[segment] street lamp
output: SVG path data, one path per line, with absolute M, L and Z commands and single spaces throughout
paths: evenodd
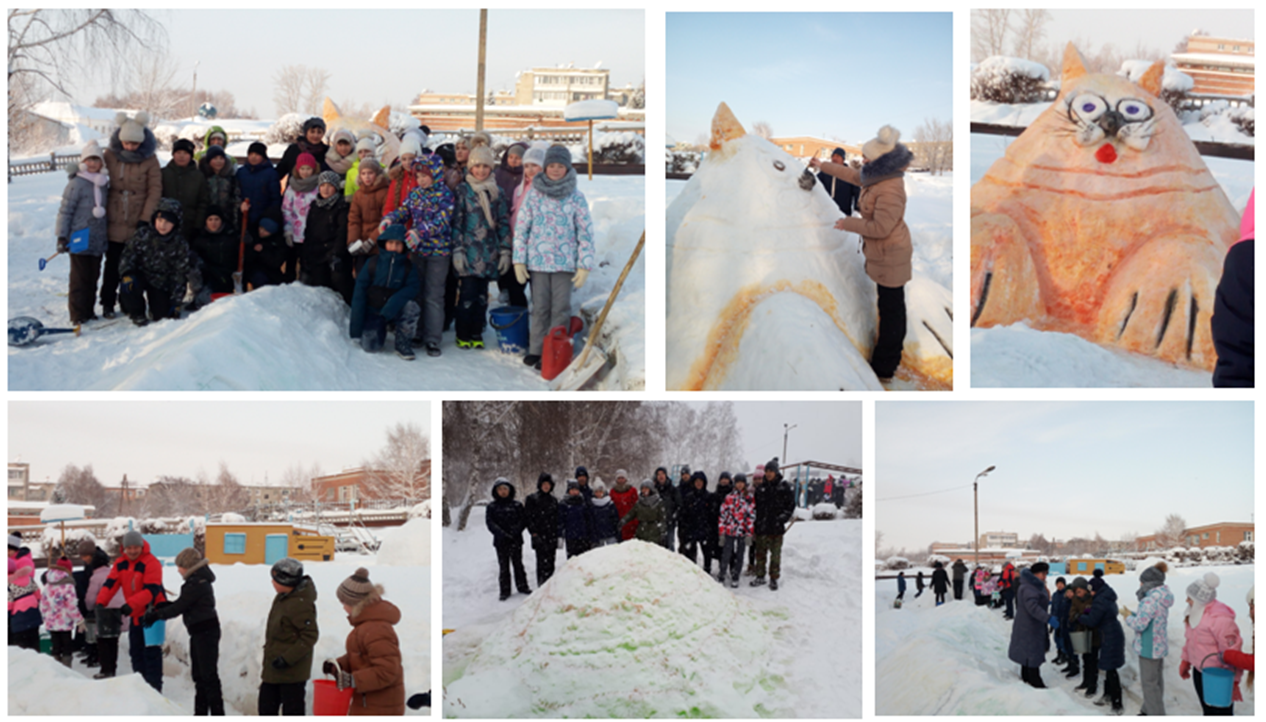
M 784 445 L 782 459 L 782 464 L 786 464 L 787 460 L 787 440 L 789 432 L 792 429 L 797 428 L 797 425 L 792 425 L 784 424 Z
M 975 565 L 979 567 L 979 526 L 978 503 L 978 480 L 996 469 L 996 466 L 991 465 L 976 476 L 973 482 L 973 492 L 974 516 L 975 520 L 974 527 L 975 534 L 973 542 L 973 546 L 975 553 Z

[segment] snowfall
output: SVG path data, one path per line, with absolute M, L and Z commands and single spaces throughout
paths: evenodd
M 444 572 L 444 651 L 444 713 L 446 717 L 498 718 L 513 717 L 861 717 L 861 520 L 797 521 L 784 540 L 780 590 L 749 586 L 745 575 L 736 590 L 721 585 L 681 555 L 638 541 L 596 549 L 568 561 L 560 549 L 554 577 L 537 590 L 534 551 L 524 546 L 524 563 L 533 593 L 498 602 L 498 567 L 481 506 L 472 510 L 466 531 L 443 528 Z
M 972 387 L 1211 387 L 1210 372 L 1181 368 L 1173 364 L 1098 345 L 1068 333 L 1037 331 L 1022 322 L 1010 326 L 971 329 Z M 1224 190 L 1233 207 L 1243 210 L 1254 185 L 1253 162 L 1206 156 L 1205 162 Z M 1016 105 L 971 101 L 971 118 L 975 122 L 1028 126 L 1050 103 Z M 1012 137 L 973 133 L 971 137 L 971 183 L 975 184 L 1003 154 Z M 1186 113 L 1194 119 L 1183 126 L 1193 139 L 1227 143 L 1252 144 L 1255 139 L 1244 135 L 1222 115 L 1211 116 L 1217 121 L 1207 126 L 1198 119 L 1199 113 Z
M 1019 680 L 1019 667 L 1007 658 L 1012 623 L 1003 620 L 1001 611 L 976 606 L 968 589 L 962 601 L 954 601 L 952 592 L 944 605 L 937 607 L 930 589 L 916 600 L 912 569 L 906 572 L 909 584 L 902 609 L 895 609 L 896 581 L 891 578 L 875 579 L 875 615 L 876 713 L 886 715 L 1102 715 L 1104 710 L 1075 690 L 1082 678 L 1067 679 L 1050 662 L 1056 654 L 1053 644 L 1046 664 L 1039 668 L 1047 690 L 1033 689 Z M 1191 680 L 1181 680 L 1178 669 L 1184 637 L 1185 588 L 1211 570 L 1221 577 L 1217 598 L 1234 610 L 1246 651 L 1252 650 L 1252 628 L 1245 594 L 1254 583 L 1254 565 L 1236 566 L 1170 567 L 1166 582 L 1176 599 L 1168 618 L 1169 655 L 1164 666 L 1164 702 L 1168 715 L 1198 715 L 1202 713 Z M 1142 703 L 1137 656 L 1131 649 L 1134 632 L 1126 628 L 1126 665 L 1119 671 L 1124 692 L 1125 716 L 1138 715 Z M 1139 573 L 1154 562 L 1146 561 L 1128 573 L 1104 577 L 1119 596 L 1118 603 L 1136 611 Z M 1253 715 L 1255 694 L 1241 682 L 1245 702 L 1235 704 L 1235 715 Z M 1054 589 L 1055 573 L 1048 576 L 1048 588 Z
M 550 384 L 517 356 L 500 353 L 491 326 L 484 333 L 487 350 L 458 351 L 453 330 L 444 335 L 439 359 L 421 355 L 412 363 L 403 362 L 389 350 L 370 355 L 348 336 L 349 309 L 333 291 L 293 284 L 261 288 L 238 297 L 226 297 L 178 320 L 163 320 L 138 329 L 123 317 L 88 322 L 79 336 L 53 335 L 25 347 L 9 348 L 9 389 L 20 390 L 547 390 Z M 37 261 L 55 252 L 54 226 L 67 175 L 58 172 L 14 178 L 8 186 L 9 317 L 29 316 L 52 328 L 70 326 L 66 300 L 69 264 L 57 257 L 41 272 Z M 643 232 L 645 217 L 645 176 L 595 176 L 592 182 L 582 175 L 577 186 L 587 199 L 593 219 L 598 263 L 584 287 L 573 295 L 573 312 L 585 318 L 587 336 Z M 629 274 L 600 332 L 600 344 L 613 361 L 591 386 L 601 390 L 639 390 L 645 387 L 645 252 Z M 490 307 L 499 307 L 495 282 Z M 159 152 L 160 162 L 165 165 L 171 154 Z
M 91 679 L 101 668 L 86 668 L 77 656 L 72 668 L 66 668 L 48 656 L 10 646 L 8 661 L 8 711 L 10 715 L 191 715 L 195 689 L 191 680 L 187 631 L 178 619 L 167 622 L 163 669 L 164 681 L 161 695 L 131 671 L 126 632 L 120 639 L 118 677 L 106 680 Z M 359 567 L 366 567 L 373 582 L 384 586 L 385 598 L 401 608 L 402 619 L 394 628 L 400 640 L 407 696 L 430 690 L 430 519 L 414 519 L 401 527 L 384 532 L 378 555 L 337 554 L 333 562 L 305 562 L 305 572 L 316 582 L 320 638 L 314 650 L 314 678 L 321 678 L 320 661 L 345 654 L 345 639 L 351 628 L 334 590 Z M 217 610 L 222 632 L 218 666 L 228 715 L 256 715 L 265 625 L 274 594 L 267 565 L 213 565 Z M 168 559 L 164 569 L 164 588 L 177 593 L 183 580 Z M 307 709 L 312 710 L 313 685 L 307 685 Z M 429 714 L 429 708 L 418 711 L 406 710 L 406 714 Z

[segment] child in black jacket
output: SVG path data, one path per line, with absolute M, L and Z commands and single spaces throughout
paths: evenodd
M 221 631 L 215 606 L 213 586 L 215 576 L 207 562 L 196 549 L 186 548 L 178 554 L 175 561 L 178 570 L 184 579 L 179 596 L 174 602 L 163 602 L 143 616 L 142 624 L 147 627 L 159 620 L 171 619 L 180 616 L 188 631 L 190 639 L 191 674 L 195 685 L 195 715 L 225 715 L 218 670 L 218 653 Z

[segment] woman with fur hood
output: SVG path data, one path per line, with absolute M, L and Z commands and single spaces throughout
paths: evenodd
M 1193 682 L 1204 716 L 1234 714 L 1234 701 L 1243 701 L 1239 685 L 1242 671 L 1223 662 L 1223 655 L 1229 651 L 1241 651 L 1242 639 L 1233 609 L 1217 600 L 1217 588 L 1221 582 L 1217 574 L 1209 572 L 1188 586 L 1186 591 L 1188 607 L 1184 616 L 1185 641 L 1181 654 L 1179 674 L 1182 679 L 1194 678 Z M 1205 703 L 1202 670 L 1208 667 L 1228 668 L 1234 672 L 1234 689 L 1231 706 L 1213 707 Z
M 195 686 L 194 716 L 225 715 L 220 680 L 218 674 L 218 654 L 221 635 L 213 587 L 216 578 L 209 566 L 209 562 L 194 548 L 186 548 L 176 556 L 175 565 L 183 580 L 179 596 L 174 602 L 161 602 L 142 617 L 142 627 L 149 627 L 157 621 L 171 619 L 180 616 L 188 632 L 192 679 Z
M 810 159 L 810 167 L 861 187 L 857 208 L 862 218 L 848 217 L 839 219 L 833 227 L 861 235 L 867 274 L 878 286 L 879 333 L 871 357 L 871 367 L 882 382 L 890 380 L 899 365 L 906 328 L 904 286 L 911 278 L 912 249 L 910 232 L 904 220 L 906 197 L 903 175 L 913 158 L 912 152 L 899 141 L 900 131 L 885 124 L 874 138 L 863 144 L 863 168 L 859 171 L 846 165 Z
M 1136 633 L 1131 646 L 1139 658 L 1140 679 L 1143 695 L 1142 715 L 1165 715 L 1163 667 L 1168 651 L 1168 613 L 1174 602 L 1173 594 L 1165 584 L 1167 564 L 1162 561 L 1142 571 L 1140 578 L 1140 585 L 1136 593 L 1140 603 L 1138 611 L 1133 613 L 1123 604 L 1121 608 L 1124 624 Z
M 352 575 L 341 583 L 336 593 L 353 627 L 345 642 L 346 653 L 335 660 L 325 660 L 322 668 L 325 673 L 336 677 L 339 690 L 353 688 L 348 714 L 353 716 L 368 715 L 403 715 L 405 706 L 405 688 L 400 643 L 393 627 L 401 620 L 401 612 L 395 605 L 383 598 L 384 588 L 371 582 L 368 569 L 358 568 Z
M 81 162 L 71 169 L 56 222 L 57 252 L 71 254 L 68 296 L 68 308 L 71 324 L 78 325 L 97 318 L 94 311 L 102 258 L 108 247 L 106 209 L 109 187 L 109 174 L 105 172 L 103 155 L 96 141 L 91 141 L 81 150 Z M 87 248 L 71 251 L 70 238 L 75 232 L 88 231 Z
M 157 140 L 146 126 L 151 118 L 146 112 L 139 112 L 133 119 L 120 112 L 115 119 L 117 125 L 102 156 L 110 181 L 106 210 L 108 244 L 106 251 L 101 290 L 102 316 L 113 319 L 118 296 L 120 278 L 119 265 L 124 246 L 138 229 L 148 224 L 157 209 L 162 193 L 162 176 L 160 164 L 156 156 Z

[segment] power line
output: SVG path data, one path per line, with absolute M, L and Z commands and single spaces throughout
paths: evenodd
M 882 502 L 898 500 L 925 496 L 938 494 L 970 488 L 971 484 L 964 485 L 935 491 L 926 492 L 895 497 L 891 497 L 882 499 L 877 499 L 876 502 Z

